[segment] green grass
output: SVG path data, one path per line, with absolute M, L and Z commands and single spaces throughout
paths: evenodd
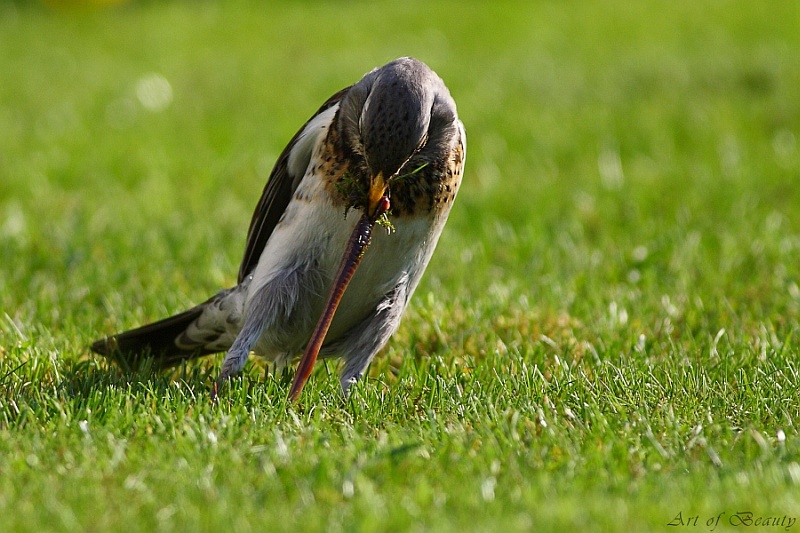
M 614 2 L 307 2 L 266 7 L 256 2 L 142 2 L 101 10 L 50 10 L 32 2 L 0 5 L 0 510 L 3 531 L 397 531 L 709 531 L 704 522 L 723 513 L 718 530 L 743 530 L 728 519 L 734 513 L 800 518 L 800 88 L 800 7 L 794 2 Z M 435 256 L 398 333 L 348 401 L 339 398 L 335 364 L 319 365 L 297 406 L 286 405 L 290 376 L 272 376 L 255 360 L 213 406 L 208 395 L 221 358 L 180 368 L 173 376 L 146 372 L 128 376 L 86 350 L 92 339 L 179 311 L 234 283 L 249 219 L 272 164 L 285 143 L 326 97 L 372 68 L 402 54 L 423 58 L 447 81 L 469 134 L 465 183 Z M 170 84 L 171 101 L 136 96 L 140 83 L 164 78 Z M 669 527 L 678 514 L 698 525 Z

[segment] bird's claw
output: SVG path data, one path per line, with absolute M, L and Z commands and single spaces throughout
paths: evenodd
M 218 396 L 219 389 L 224 382 L 225 378 L 224 377 L 220 377 L 219 379 L 214 382 L 211 392 L 210 397 L 212 403 L 216 401 Z

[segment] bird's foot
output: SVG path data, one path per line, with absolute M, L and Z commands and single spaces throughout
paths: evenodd
M 216 401 L 218 397 L 218 393 L 220 388 L 224 383 L 227 378 L 224 376 L 220 376 L 214 383 L 211 391 L 210 398 L 212 403 Z

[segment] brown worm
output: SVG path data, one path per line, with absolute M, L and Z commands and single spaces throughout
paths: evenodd
M 379 202 L 377 210 L 371 217 L 366 210 L 356 225 L 350 238 L 326 302 L 325 309 L 316 326 L 299 364 L 289 395 L 291 401 L 297 401 L 304 386 L 311 374 L 321 348 L 336 311 L 345 291 L 357 268 L 370 242 L 376 220 L 389 210 L 390 204 L 388 197 L 383 196 Z

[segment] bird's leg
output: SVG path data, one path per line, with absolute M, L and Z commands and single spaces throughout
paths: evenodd
M 362 378 L 368 366 L 376 354 L 385 344 L 398 327 L 407 299 L 409 278 L 405 274 L 397 284 L 376 307 L 373 313 L 349 333 L 341 349 L 345 361 L 340 374 L 340 383 L 342 392 L 345 398 L 349 396 L 351 386 Z
M 280 274 L 275 276 L 262 287 L 254 292 L 246 306 L 246 316 L 243 326 L 225 357 L 219 377 L 212 391 L 212 399 L 216 397 L 217 390 L 227 379 L 241 371 L 246 364 L 249 355 L 267 330 L 271 328 L 280 317 L 291 317 L 297 311 L 296 306 L 299 288 L 309 286 L 308 276 L 314 277 L 308 266 L 308 261 L 292 261 Z
M 240 372 L 246 363 L 251 350 L 260 336 L 265 327 L 260 323 L 254 323 L 248 320 L 242 329 L 225 357 L 219 377 L 214 383 L 214 387 L 211 391 L 211 401 L 215 400 L 220 387 L 231 376 Z
M 382 196 L 375 212 L 371 214 L 366 210 L 359 220 L 351 236 L 334 280 L 323 312 L 315 328 L 300 362 L 288 397 L 293 401 L 297 401 L 302 390 L 311 373 L 337 308 L 345 291 L 357 268 L 370 242 L 373 229 L 378 218 L 388 211 L 390 207 L 388 196 Z

